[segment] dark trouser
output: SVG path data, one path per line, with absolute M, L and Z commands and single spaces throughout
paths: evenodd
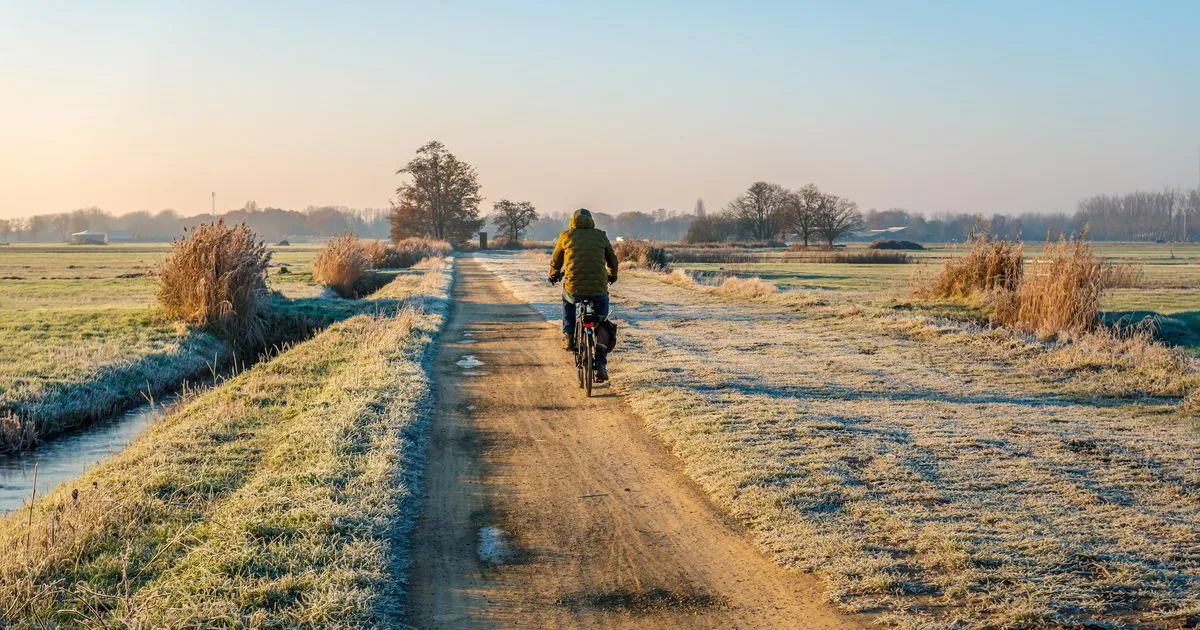
M 576 319 L 576 306 L 572 301 L 568 301 L 568 296 L 564 293 L 563 300 L 563 332 L 574 339 Z M 583 300 L 590 301 L 593 305 L 594 314 L 601 318 L 606 317 L 609 311 L 609 295 L 600 296 L 571 296 L 571 300 Z M 596 350 L 596 360 L 597 366 L 606 366 L 607 360 L 606 352 L 602 352 L 597 345 Z

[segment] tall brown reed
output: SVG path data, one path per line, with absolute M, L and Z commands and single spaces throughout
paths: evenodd
M 33 420 L 20 417 L 10 412 L 1 412 L 0 417 L 0 453 L 8 451 L 15 451 L 27 448 L 37 443 L 38 439 L 38 430 L 37 423 Z
M 668 266 L 668 258 L 665 248 L 655 245 L 652 241 L 632 239 L 619 241 L 614 244 L 614 249 L 619 262 L 632 262 L 641 268 L 655 270 L 666 270 Z
M 982 224 L 968 237 L 972 247 L 965 255 L 947 260 L 942 269 L 927 286 L 917 289 L 923 296 L 933 298 L 965 298 L 995 290 L 1014 291 L 1020 283 L 1024 272 L 1023 244 L 1002 239 L 992 239 L 987 234 L 987 224 Z
M 259 344 L 265 337 L 265 326 L 261 311 L 268 296 L 266 272 L 271 256 L 264 243 L 256 240 L 256 236 L 246 225 L 227 226 L 223 220 L 189 229 L 182 237 L 173 242 L 171 251 L 158 272 L 158 301 L 168 315 L 182 319 L 189 324 L 202 327 L 242 344 Z
M 360 240 L 364 255 L 369 265 L 374 268 L 383 268 L 388 266 L 391 253 L 387 242 L 379 240 Z
M 449 242 L 432 238 L 412 237 L 394 242 L 388 249 L 384 264 L 376 266 L 391 268 L 408 268 L 426 258 L 440 256 L 448 256 L 453 253 L 453 247 Z
M 355 234 L 345 234 L 330 239 L 317 254 L 313 263 L 313 278 L 329 287 L 343 297 L 355 297 L 360 282 L 371 267 L 367 251 Z
M 1139 288 L 1143 285 L 1144 270 L 1142 266 L 1129 263 L 1118 263 L 1104 266 L 1103 282 L 1104 288 Z
M 993 317 L 1000 323 L 1022 328 L 1045 338 L 1066 334 L 1089 331 L 1097 325 L 1100 298 L 1105 285 L 1105 267 L 1085 242 L 1086 230 L 1079 236 L 1069 240 L 1061 235 L 1057 242 L 1047 241 L 1042 257 L 1034 263 L 1014 293 L 997 298 Z

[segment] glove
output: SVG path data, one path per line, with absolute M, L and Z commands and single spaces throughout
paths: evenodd
M 616 275 L 609 275 L 608 278 L 608 283 L 611 284 L 616 282 L 618 278 Z
M 562 273 L 555 273 L 557 274 L 552 274 L 548 276 L 548 280 L 551 285 L 555 284 L 562 279 L 563 275 Z

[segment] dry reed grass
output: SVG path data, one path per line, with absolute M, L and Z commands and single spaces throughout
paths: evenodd
M 329 287 L 342 297 L 356 297 L 360 283 L 372 266 L 362 243 L 355 234 L 346 234 L 329 240 L 316 256 L 313 262 L 313 279 Z
M 666 270 L 668 266 L 668 258 L 666 249 L 656 245 L 651 241 L 643 240 L 624 240 L 615 242 L 614 247 L 618 260 L 622 263 L 630 262 L 635 264 L 638 268 L 653 270 Z
M 917 287 L 917 293 L 923 297 L 938 299 L 970 298 L 979 294 L 997 290 L 1014 291 L 1020 283 L 1024 273 L 1023 256 L 1023 245 L 1005 240 L 988 238 L 985 226 L 982 231 L 971 234 L 971 249 L 963 256 L 949 259 L 936 277 L 927 286 Z
M 1104 266 L 1102 281 L 1104 288 L 1139 288 L 1143 285 L 1144 273 L 1144 266 L 1128 263 L 1118 263 Z
M 383 267 L 390 268 L 408 268 L 425 259 L 442 256 L 450 256 L 453 252 L 453 246 L 447 241 L 430 238 L 412 237 L 395 242 L 388 249 L 388 256 Z
M 377 240 L 362 240 L 361 245 L 364 255 L 371 268 L 382 268 L 387 267 L 391 256 L 388 245 L 385 241 Z
M 28 448 L 36 444 L 38 440 L 38 429 L 36 421 L 23 418 L 8 411 L 0 415 L 0 453 L 9 450 L 20 450 Z
M 778 287 L 772 283 L 756 278 L 727 277 L 717 288 L 718 292 L 729 297 L 744 299 L 759 299 L 779 292 Z
M 264 243 L 256 241 L 255 234 L 243 224 L 230 227 L 219 221 L 194 227 L 172 244 L 172 250 L 158 271 L 158 301 L 169 316 L 177 317 L 192 325 L 199 326 L 244 345 L 258 344 L 266 337 L 261 312 L 268 293 L 266 274 L 271 255 Z
M 1047 242 L 1042 257 L 1018 283 L 1014 290 L 1008 286 L 996 287 L 993 318 L 998 322 L 1034 333 L 1043 338 L 1048 338 L 1063 334 L 1080 333 L 1094 329 L 1098 321 L 1098 310 L 1101 294 L 1105 286 L 1105 267 L 1093 253 L 1085 241 L 1086 232 L 1071 240 L 1061 236 L 1057 242 Z

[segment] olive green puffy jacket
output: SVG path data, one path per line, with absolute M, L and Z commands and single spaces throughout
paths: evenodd
M 570 220 L 569 229 L 560 233 L 550 262 L 550 272 L 553 276 L 561 271 L 565 276 L 564 290 L 571 295 L 594 296 L 608 295 L 608 275 L 616 276 L 618 272 L 618 261 L 614 250 L 605 232 L 596 228 L 593 218 L 577 211 Z

